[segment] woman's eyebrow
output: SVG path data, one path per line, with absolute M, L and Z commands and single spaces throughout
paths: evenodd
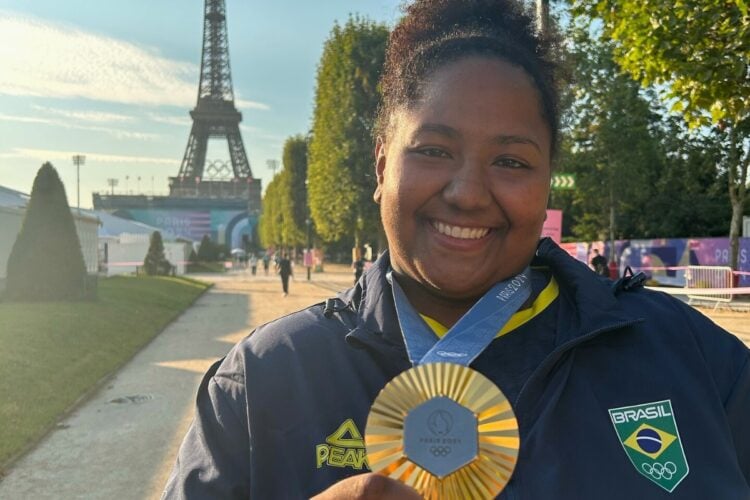
M 413 136 L 417 136 L 423 133 L 436 133 L 447 136 L 453 138 L 459 137 L 460 133 L 455 129 L 449 126 L 441 124 L 431 123 L 426 123 L 421 125 L 414 131 Z
M 517 144 L 528 144 L 534 146 L 537 150 L 541 152 L 541 149 L 537 142 L 530 138 L 525 136 L 513 135 L 499 135 L 493 138 L 493 142 L 494 142 L 500 145 Z
M 436 123 L 426 123 L 421 125 L 413 132 L 413 138 L 424 133 L 437 133 L 452 138 L 457 138 L 461 135 L 459 131 L 447 125 Z M 520 135 L 507 134 L 503 134 L 494 137 L 491 141 L 499 145 L 520 144 L 529 144 L 541 152 L 541 149 L 538 143 L 529 137 Z

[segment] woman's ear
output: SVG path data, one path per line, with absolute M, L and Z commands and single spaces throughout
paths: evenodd
M 386 165 L 386 159 L 385 152 L 386 148 L 384 139 L 379 135 L 376 140 L 375 151 L 375 168 L 377 185 L 373 197 L 374 201 L 379 205 L 382 195 L 382 187 L 384 180 L 384 172 Z

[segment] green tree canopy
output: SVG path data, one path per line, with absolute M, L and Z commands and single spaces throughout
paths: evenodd
M 273 246 L 284 246 L 283 229 L 283 201 L 282 197 L 283 171 L 275 175 L 271 182 L 267 185 L 262 202 L 262 210 L 258 225 L 259 225 L 259 234 L 262 245 L 267 248 Z
M 731 263 L 736 269 L 742 216 L 747 198 L 747 175 L 750 162 L 750 17 L 746 0 L 729 0 L 721 3 L 696 0 L 572 0 L 574 15 L 593 24 L 601 20 L 604 35 L 615 42 L 614 56 L 617 62 L 644 86 L 655 85 L 670 104 L 672 111 L 680 113 L 691 127 L 713 125 L 722 137 L 724 147 L 715 161 L 720 170 L 726 173 L 732 213 L 729 233 L 732 251 Z
M 309 217 L 307 202 L 307 139 L 301 135 L 288 137 L 285 143 L 282 156 L 283 170 L 281 194 L 282 198 L 282 231 L 285 242 L 291 245 L 304 245 L 306 241 L 306 221 Z
M 35 179 L 21 230 L 12 248 L 7 265 L 7 295 L 10 299 L 35 301 L 56 300 L 78 300 L 84 298 L 86 283 L 86 269 L 72 214 L 68 205 L 64 187 L 54 167 L 49 163 L 44 163 L 38 172 Z
M 318 69 L 312 135 L 309 147 L 309 202 L 311 213 L 317 232 L 324 241 L 332 242 L 351 237 L 358 245 L 361 234 L 378 234 L 380 225 L 378 208 L 372 198 L 375 187 L 372 132 L 379 100 L 378 83 L 383 64 L 388 30 L 384 25 L 358 18 L 350 18 L 344 26 L 335 25 L 325 45 Z
M 553 204 L 560 203 L 575 220 L 572 227 L 574 235 L 589 240 L 651 236 L 640 222 L 643 209 L 653 194 L 652 187 L 664 165 L 658 141 L 652 132 L 658 119 L 640 90 L 639 85 L 626 75 L 622 74 L 612 58 L 611 45 L 592 35 L 584 26 L 573 25 L 568 32 L 572 42 L 568 57 L 573 69 L 574 82 L 564 120 L 566 126 L 561 157 L 561 170 L 576 173 L 576 190 L 567 195 L 562 193 L 553 195 Z
M 283 153 L 283 168 L 274 178 L 267 188 L 263 200 L 263 210 L 259 226 L 259 231 L 262 243 L 267 247 L 272 246 L 293 247 L 306 245 L 307 239 L 307 223 L 309 216 L 307 189 L 307 171 L 308 141 L 303 135 L 297 135 L 288 138 L 284 144 Z

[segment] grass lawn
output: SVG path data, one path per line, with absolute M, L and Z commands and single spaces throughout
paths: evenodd
M 100 280 L 96 302 L 66 302 L 34 303 L 0 302 L 0 467 L 26 446 L 40 437 L 55 423 L 58 417 L 105 376 L 119 368 L 207 289 L 210 285 L 190 279 L 169 277 L 116 277 Z

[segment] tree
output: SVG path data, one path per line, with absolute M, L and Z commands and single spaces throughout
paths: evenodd
M 378 83 L 383 64 L 388 30 L 384 25 L 357 18 L 350 18 L 344 26 L 335 25 L 325 45 L 318 70 L 312 133 L 309 148 L 309 204 L 316 231 L 325 242 L 333 242 L 351 237 L 358 246 L 362 234 L 378 234 L 380 225 L 379 210 L 372 197 L 376 185 L 372 155 L 373 147 L 372 133 L 379 97 Z
M 732 211 L 730 230 L 732 268 L 737 268 L 741 222 L 747 198 L 748 167 L 750 163 L 750 45 L 750 17 L 746 0 L 729 0 L 725 2 L 711 2 L 692 0 L 573 0 L 573 14 L 589 21 L 599 17 L 603 22 L 604 35 L 615 41 L 615 58 L 620 65 L 644 86 L 655 85 L 663 90 L 662 97 L 670 103 L 672 111 L 680 113 L 691 127 L 712 126 L 723 136 L 725 148 L 716 160 L 717 167 L 726 174 Z
M 213 242 L 209 236 L 210 235 L 204 235 L 199 245 L 197 255 L 198 261 L 203 262 L 212 262 L 222 259 L 226 249 L 223 245 L 219 245 Z
M 154 231 L 151 236 L 148 250 L 144 260 L 143 267 L 147 275 L 167 275 L 171 274 L 173 266 L 166 258 L 162 238 L 159 231 Z
M 575 216 L 573 231 L 579 237 L 590 240 L 652 236 L 640 222 L 643 208 L 649 201 L 654 183 L 663 168 L 663 157 L 659 153 L 659 142 L 652 132 L 658 118 L 641 92 L 637 83 L 622 73 L 612 59 L 611 45 L 591 34 L 585 26 L 573 25 L 568 33 L 573 42 L 568 56 L 573 67 L 575 83 L 572 88 L 573 97 L 564 117 L 565 130 L 561 163 L 565 171 L 576 173 L 576 190 L 569 195 L 555 194 L 552 202 L 567 204 Z
M 20 232 L 12 248 L 7 265 L 7 297 L 13 300 L 30 300 L 37 301 L 60 300 L 79 300 L 84 298 L 86 289 L 86 269 L 72 214 L 68 205 L 64 187 L 54 167 L 49 163 L 44 163 L 38 172 L 34 181 L 30 198 Z
M 640 219 L 643 225 L 649 229 L 649 234 L 665 237 L 721 236 L 726 234 L 726 222 L 732 215 L 726 187 L 726 176 L 717 175 L 716 160 L 720 155 L 721 143 L 715 134 L 697 135 L 689 132 L 681 118 L 667 115 L 655 132 L 659 139 L 664 159 L 664 167 L 651 189 L 653 194 L 644 209 Z
M 309 216 L 308 212 L 306 183 L 307 177 L 307 141 L 305 137 L 298 135 L 287 139 L 284 145 L 282 159 L 283 167 L 280 191 L 282 214 L 281 212 L 283 240 L 289 245 L 296 246 L 304 245 L 306 241 L 306 221 Z
M 282 226 L 282 197 L 281 193 L 283 172 L 275 175 L 271 182 L 267 185 L 262 202 L 262 210 L 259 222 L 259 234 L 261 242 L 264 247 L 284 245 Z

